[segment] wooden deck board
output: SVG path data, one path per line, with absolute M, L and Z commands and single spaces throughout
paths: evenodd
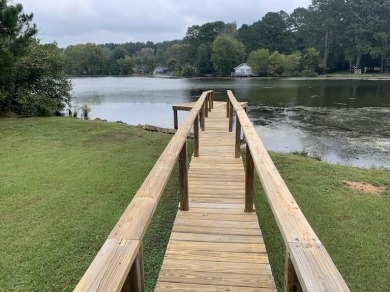
M 256 213 L 244 213 L 244 200 L 245 178 L 243 163 L 241 158 L 234 158 L 235 148 L 235 135 L 228 132 L 228 118 L 226 118 L 226 103 L 215 102 L 214 108 L 206 119 L 205 131 L 200 132 L 200 156 L 192 158 L 189 170 L 189 211 L 178 211 L 155 291 L 257 291 L 261 292 L 270 291 L 276 291 L 272 274 Z

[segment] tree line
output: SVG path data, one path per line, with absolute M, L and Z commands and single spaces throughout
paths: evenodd
M 238 28 L 236 24 L 217 21 L 189 27 L 185 37 L 181 40 L 160 42 L 109 44 L 100 45 L 89 43 L 66 47 L 64 51 L 66 63 L 66 72 L 71 75 L 110 75 L 151 74 L 156 66 L 165 67 L 172 75 L 196 76 L 213 75 L 228 76 L 233 68 L 243 62 L 247 62 L 259 76 L 312 76 L 321 73 L 349 70 L 353 68 L 365 68 L 370 71 L 378 67 L 381 73 L 385 72 L 385 62 L 388 52 L 388 44 L 390 36 L 390 0 L 312 0 L 312 4 L 307 8 L 297 8 L 290 14 L 283 11 L 267 13 L 262 19 L 249 25 L 245 24 Z

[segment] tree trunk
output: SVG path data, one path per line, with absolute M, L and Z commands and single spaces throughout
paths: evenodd
M 356 69 L 359 69 L 360 67 L 360 63 L 362 54 L 360 53 L 357 54 L 356 63 Z
M 387 52 L 387 48 L 388 42 L 387 38 L 386 38 L 383 44 L 383 48 L 381 56 L 381 66 L 380 73 L 384 73 L 384 62 Z
M 324 66 L 323 70 L 323 74 L 326 74 L 327 69 L 327 65 L 329 53 L 329 35 L 330 33 L 328 29 L 326 32 L 325 38 L 324 49 L 324 55 L 323 66 Z

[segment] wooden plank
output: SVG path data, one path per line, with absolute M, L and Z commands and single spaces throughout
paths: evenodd
M 177 258 L 190 261 L 193 260 L 198 260 L 207 261 L 211 263 L 218 262 L 228 262 L 232 261 L 240 263 L 251 263 L 258 264 L 269 263 L 268 256 L 265 251 L 262 253 L 245 253 L 245 254 L 237 252 L 206 251 L 190 250 L 176 250 L 172 249 L 167 251 L 165 256 L 172 259 Z
M 221 234 L 242 235 L 261 235 L 260 231 L 258 229 L 246 228 L 248 229 L 242 228 L 230 228 L 214 227 L 210 227 L 206 228 L 201 226 L 179 225 L 175 225 L 172 230 L 174 232 L 203 233 L 207 232 L 208 233 Z
M 195 291 L 204 292 L 225 292 L 229 291 L 234 292 L 276 292 L 276 289 L 252 287 L 223 286 L 219 285 L 219 286 L 214 285 L 198 284 L 176 283 L 163 282 L 159 282 L 156 288 L 155 292 L 164 291 L 186 292 L 190 291 L 191 292 Z
M 264 243 L 261 237 L 257 235 L 255 236 L 242 235 L 220 234 L 212 234 L 208 233 L 203 234 L 199 233 L 190 233 L 172 232 L 170 239 L 173 240 L 182 241 L 205 242 L 221 242 L 244 243 L 258 243 L 260 244 Z
M 230 252 L 253 253 L 265 253 L 265 248 L 264 244 L 256 243 L 231 243 L 207 242 L 203 242 L 200 244 L 197 242 L 192 242 L 171 240 L 168 245 L 167 249 L 186 250 L 210 251 L 221 252 Z
M 275 289 L 274 281 L 272 276 L 266 275 L 258 275 L 255 277 L 251 274 L 247 275 L 245 274 L 223 273 L 216 273 L 196 271 L 187 270 L 185 274 L 180 270 L 175 270 L 163 269 L 160 273 L 159 280 L 163 282 L 185 283 L 194 284 L 221 285 L 229 285 L 243 287 L 249 287 L 268 288 Z
M 178 216 L 175 221 L 174 224 L 178 226 L 182 225 L 191 226 L 207 227 L 222 228 L 237 228 L 250 229 L 254 229 L 258 230 L 259 226 L 258 222 L 241 222 L 229 221 L 225 221 L 223 217 L 218 220 L 199 220 L 191 218 L 192 219 L 182 218 L 185 216 Z
M 254 214 L 246 213 L 244 213 L 248 215 L 243 215 L 242 212 L 239 214 L 224 214 L 223 219 L 223 220 L 228 221 L 240 222 L 244 221 L 245 222 L 249 221 L 250 222 L 254 222 L 258 223 L 258 219 L 256 215 Z M 182 214 L 183 219 L 184 218 L 198 219 L 209 220 L 217 220 L 221 218 L 221 216 L 222 215 L 209 212 L 200 213 L 188 212 L 184 213 L 186 214 Z
M 211 273 L 229 273 L 240 274 L 253 275 L 253 279 L 254 278 L 260 275 L 269 275 L 269 271 L 270 267 L 268 263 L 260 264 L 244 263 L 240 263 L 232 261 L 228 262 L 215 262 L 211 265 L 206 261 L 194 260 L 190 261 L 179 259 L 175 259 L 165 258 L 163 264 L 162 269 L 185 270 L 198 271 L 200 272 L 207 271 Z

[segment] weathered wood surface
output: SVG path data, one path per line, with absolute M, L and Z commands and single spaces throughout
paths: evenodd
M 74 291 L 121 291 L 135 259 L 139 256 L 140 244 L 146 231 L 162 194 L 184 144 L 186 143 L 187 137 L 200 110 L 204 108 L 203 104 L 210 92 L 203 92 L 203 93 L 169 143 L 137 192 L 129 205 L 109 235 L 103 246 L 76 287 Z M 130 287 L 138 284 L 145 279 L 138 279 L 143 273 L 139 270 L 136 279 L 129 279 L 135 282 L 125 286 L 125 289 L 134 290 Z
M 286 246 L 286 249 L 296 273 L 303 291 L 350 291 L 338 270 L 331 259 L 329 255 L 302 212 L 279 173 L 244 110 L 237 101 L 232 92 L 228 90 L 228 95 L 237 116 L 241 124 L 247 145 L 253 159 L 253 162 L 264 189 L 271 208 Z
M 155 291 L 276 291 L 275 286 L 258 221 L 256 213 L 245 213 L 245 174 L 241 158 L 235 158 L 235 139 L 234 134 L 228 132 L 228 120 L 226 116 L 226 103 L 214 102 L 214 107 L 206 121 L 206 130 L 199 133 L 200 138 L 199 157 L 192 157 L 189 170 L 189 211 L 178 211 Z

